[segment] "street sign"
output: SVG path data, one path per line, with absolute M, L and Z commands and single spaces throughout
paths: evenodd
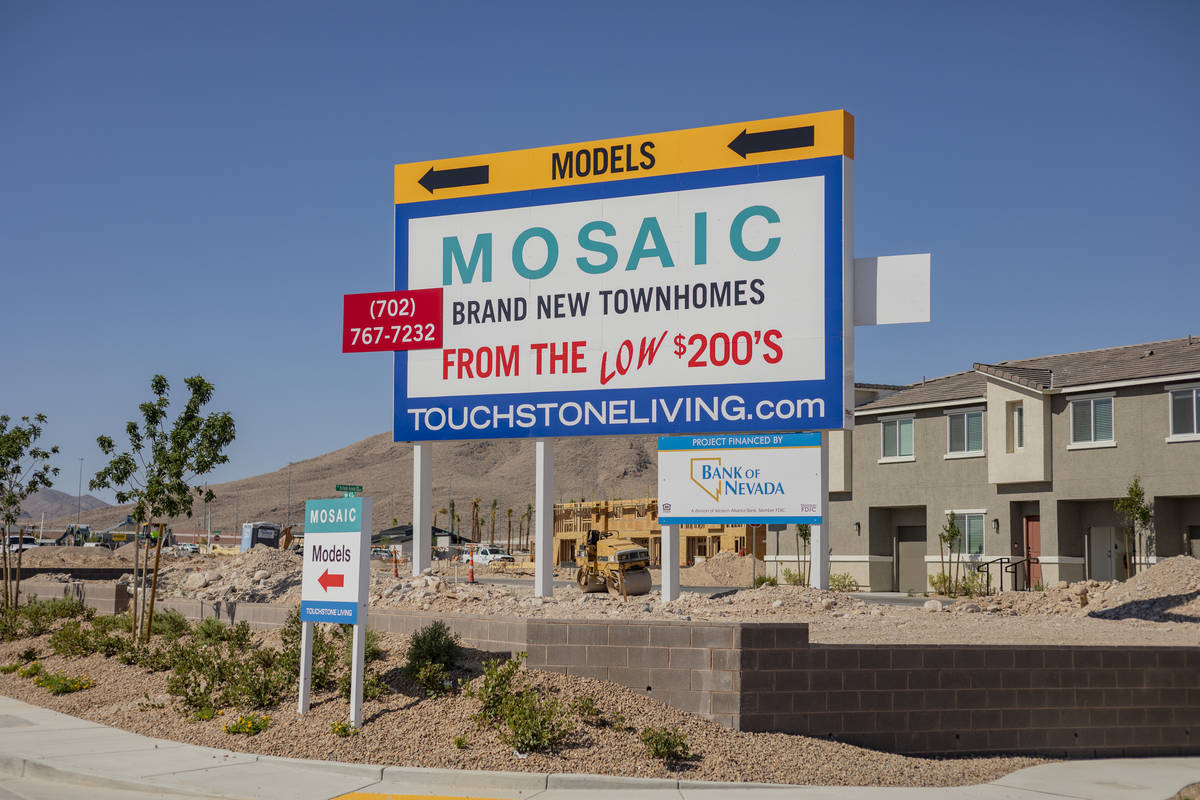
M 399 441 L 683 432 L 841 428 L 852 405 L 853 343 L 851 208 L 853 117 L 833 112 L 395 166 L 396 289 L 442 290 L 443 322 L 441 348 L 396 353 L 394 437 Z
M 685 437 L 664 437 L 659 439 L 659 522 L 664 525 L 683 524 L 737 524 L 792 523 L 821 524 L 821 482 L 820 433 L 796 434 L 740 434 Z
M 363 492 L 363 487 L 360 485 L 349 485 L 337 484 L 335 487 L 335 491 L 346 493 L 351 495 Z
M 301 620 L 353 624 L 365 623 L 369 570 L 371 515 L 371 500 L 367 498 L 342 498 L 307 501 L 305 505 L 305 528 L 301 596 Z
M 393 351 L 434 348 L 440 347 L 442 342 L 442 289 L 437 288 L 405 292 L 383 292 L 343 295 L 343 353 Z

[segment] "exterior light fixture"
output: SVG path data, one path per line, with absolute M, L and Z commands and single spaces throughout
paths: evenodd
M 854 527 L 856 535 L 861 535 L 861 526 L 860 522 L 855 522 Z
M 999 522 L 998 518 L 993 518 L 992 525 L 993 533 L 999 533 Z

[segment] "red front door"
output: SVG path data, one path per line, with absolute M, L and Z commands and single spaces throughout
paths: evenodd
M 1026 555 L 1032 558 L 1039 558 L 1041 554 L 1040 521 L 1040 516 L 1030 516 L 1024 518 L 1025 528 L 1025 539 Z M 1031 588 L 1042 584 L 1042 573 L 1040 564 L 1030 563 L 1028 567 L 1029 584 Z

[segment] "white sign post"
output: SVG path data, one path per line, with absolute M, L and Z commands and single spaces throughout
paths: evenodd
M 372 502 L 369 498 L 350 497 L 344 498 L 306 501 L 301 601 L 302 642 L 298 713 L 306 713 L 310 706 L 313 623 L 320 622 L 354 625 L 352 661 L 350 725 L 360 728 L 362 720 L 365 638 L 369 586 L 371 519 Z

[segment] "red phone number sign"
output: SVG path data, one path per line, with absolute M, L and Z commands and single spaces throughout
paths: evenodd
M 343 353 L 396 351 L 440 348 L 442 344 L 442 288 L 344 295 L 343 320 Z

